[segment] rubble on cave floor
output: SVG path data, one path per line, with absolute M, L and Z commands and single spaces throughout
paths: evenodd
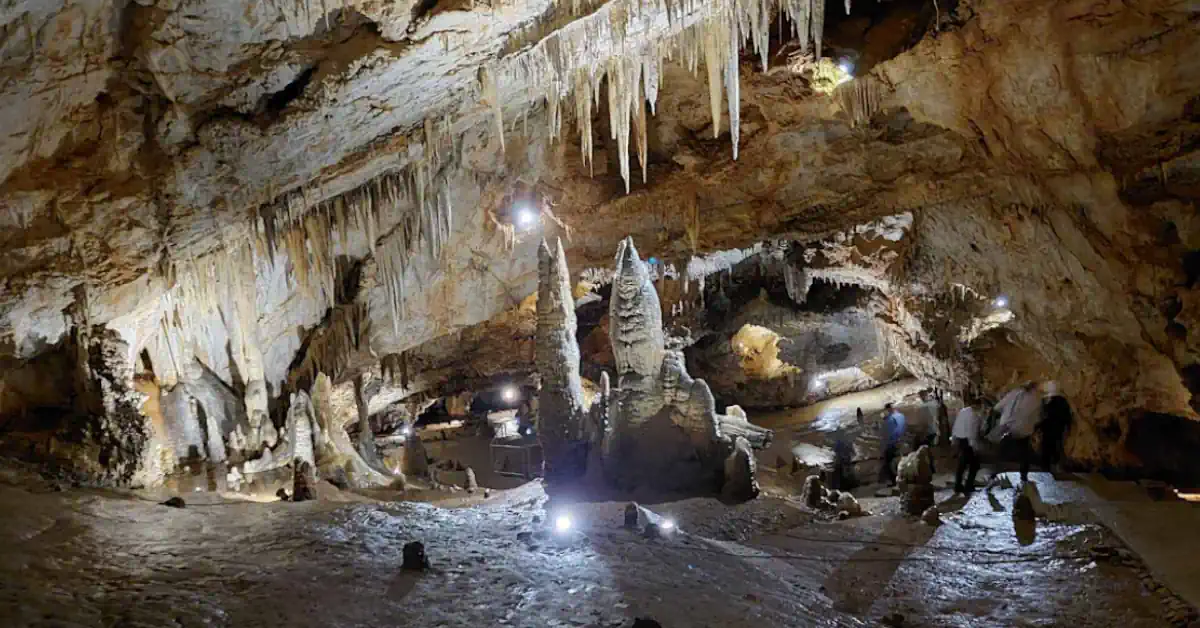
M 119 494 L 0 485 L 0 581 L 14 584 L 0 589 L 0 603 L 9 626 L 71 625 L 397 626 L 630 626 L 636 617 L 652 617 L 665 626 L 857 626 L 900 615 L 912 626 L 1118 625 L 1163 627 L 1172 608 L 1163 589 L 1146 578 L 1138 560 L 1104 529 L 1085 521 L 1039 521 L 1034 542 L 1024 545 L 1015 537 L 1009 512 L 993 512 L 981 491 L 968 503 L 949 501 L 939 492 L 944 524 L 936 529 L 894 513 L 828 523 L 790 500 L 764 497 L 731 507 L 711 498 L 639 500 L 661 532 L 653 538 L 624 528 L 625 500 L 572 504 L 573 529 L 562 535 L 549 532 L 540 482 L 497 493 L 484 504 L 455 508 L 412 502 L 335 503 L 330 501 L 262 503 L 207 501 L 178 510 Z M 426 571 L 402 571 L 405 544 L 420 540 L 430 564 Z M 996 489 L 1000 501 L 1010 508 L 1015 489 Z M 889 512 L 877 501 L 868 505 L 873 512 Z M 676 525 L 663 533 L 665 518 Z

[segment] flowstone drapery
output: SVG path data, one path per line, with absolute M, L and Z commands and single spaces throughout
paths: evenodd
M 608 483 L 627 490 L 642 486 L 665 490 L 720 490 L 731 499 L 749 499 L 758 494 L 752 450 L 768 447 L 773 432 L 757 427 L 740 417 L 717 414 L 711 391 L 702 380 L 694 380 L 687 372 L 682 351 L 670 347 L 663 328 L 660 302 L 647 266 L 641 261 L 629 237 L 619 245 L 610 308 L 610 334 L 618 378 L 617 388 L 610 389 L 607 376 L 602 378 L 600 393 L 591 407 L 584 410 L 578 372 L 579 355 L 574 333 L 575 319 L 564 254 L 560 246 L 554 255 L 546 245 L 540 254 L 537 352 L 538 368 L 543 380 L 541 399 L 542 441 L 546 453 L 548 486 L 584 476 L 589 452 L 599 449 L 597 460 Z M 570 475 L 562 472 L 569 463 Z

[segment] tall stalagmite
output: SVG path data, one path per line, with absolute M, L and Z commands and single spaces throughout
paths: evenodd
M 619 378 L 618 386 L 624 387 L 626 380 L 651 380 L 658 374 L 665 348 L 665 335 L 663 331 L 661 309 L 659 299 L 646 265 L 640 259 L 632 239 L 627 237 L 619 244 L 610 309 L 611 335 L 615 362 Z
M 575 307 L 564 250 L 559 239 L 553 252 L 544 240 L 539 248 L 536 347 L 536 364 L 542 383 L 539 399 L 539 432 L 545 455 L 545 475 L 548 485 L 578 479 L 586 471 L 587 443 L 584 428 L 583 394 L 579 370 L 580 355 L 576 337 L 576 322 Z
M 722 486 L 725 494 L 745 499 L 757 495 L 753 457 L 746 451 L 768 447 L 773 433 L 738 418 L 717 414 L 712 393 L 704 381 L 693 379 L 687 372 L 682 351 L 668 348 L 662 324 L 661 305 L 649 271 L 639 257 L 630 237 L 619 244 L 610 309 L 610 335 L 619 378 L 618 387 L 605 402 L 611 409 L 611 427 L 605 431 L 603 447 L 604 472 L 608 480 L 619 487 L 631 488 L 645 484 L 664 489 L 680 490 Z

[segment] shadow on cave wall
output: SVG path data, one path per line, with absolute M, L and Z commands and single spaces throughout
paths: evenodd
M 1143 466 L 1136 475 L 1162 480 L 1181 488 L 1200 488 L 1200 432 L 1200 422 L 1175 415 L 1147 412 L 1132 420 L 1125 442 L 1127 449 L 1141 460 Z

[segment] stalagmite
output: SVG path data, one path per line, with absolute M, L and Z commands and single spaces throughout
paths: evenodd
M 610 307 L 610 332 L 617 372 L 622 377 L 633 375 L 649 378 L 655 376 L 660 368 L 665 345 L 659 300 L 646 265 L 641 261 L 631 238 L 627 238 L 619 244 Z
M 327 374 L 321 373 L 315 378 L 311 391 L 311 401 L 315 418 L 316 466 L 321 477 L 332 477 L 344 471 L 351 486 L 363 488 L 390 484 L 394 479 L 371 468 L 355 449 L 346 431 L 336 415 L 332 405 L 333 387 Z
M 579 373 L 579 349 L 576 338 L 576 320 L 569 273 L 560 239 L 552 251 L 544 240 L 538 251 L 538 292 L 535 360 L 542 384 L 538 397 L 540 426 L 539 434 L 545 453 L 545 473 L 548 486 L 567 483 L 582 477 L 586 470 L 588 445 L 585 434 L 582 384 Z
M 630 238 L 620 243 L 610 305 L 610 337 L 619 379 L 612 401 L 604 400 L 611 414 L 602 445 L 605 475 L 612 484 L 630 489 L 645 482 L 667 490 L 698 486 L 715 470 L 725 475 L 730 495 L 749 496 L 754 473 L 753 458 L 745 452 L 768 446 L 773 434 L 738 417 L 726 417 L 716 413 L 713 394 L 705 383 L 688 375 L 682 350 L 666 349 L 660 303 L 650 274 L 639 257 Z

